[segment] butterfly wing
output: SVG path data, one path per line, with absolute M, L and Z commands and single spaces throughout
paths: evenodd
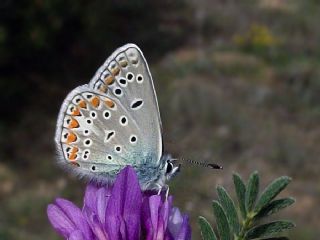
M 105 62 L 98 70 L 92 79 L 89 84 L 90 87 L 110 97 L 115 96 L 121 101 L 121 105 L 127 110 L 139 126 L 141 134 L 145 140 L 144 147 L 144 152 L 149 153 L 153 153 L 156 157 L 151 161 L 159 161 L 162 154 L 162 133 L 161 122 L 157 99 L 153 83 L 152 77 L 150 73 L 148 65 L 141 50 L 135 44 L 127 44 L 122 47 L 118 48 Z M 121 93 L 117 94 L 120 88 Z
M 150 164 L 155 166 L 159 163 L 162 151 L 161 125 L 157 100 L 148 66 L 141 51 L 136 45 L 128 44 L 116 50 L 99 69 L 88 85 L 81 86 L 72 91 L 65 100 L 60 110 L 56 133 L 56 141 L 61 161 L 69 166 L 77 166 L 76 172 L 82 175 L 90 175 L 94 178 L 100 175 L 112 176 L 126 165 Z

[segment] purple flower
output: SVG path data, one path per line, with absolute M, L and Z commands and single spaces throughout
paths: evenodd
M 172 207 L 172 197 L 170 196 L 165 200 L 159 195 L 153 195 L 142 193 L 138 181 L 137 176 L 132 167 L 126 167 L 118 175 L 113 187 L 100 187 L 90 184 L 87 187 L 84 199 L 84 205 L 82 210 L 69 201 L 62 199 L 56 199 L 55 203 L 48 205 L 47 212 L 49 220 L 56 231 L 66 239 L 73 240 L 123 240 L 128 239 L 133 240 L 137 239 L 158 240 L 171 240 L 175 239 L 182 240 L 186 240 L 191 239 L 191 232 L 188 217 L 181 214 L 178 208 Z

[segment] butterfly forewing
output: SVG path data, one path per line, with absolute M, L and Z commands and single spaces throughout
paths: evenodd
M 116 50 L 98 71 L 88 85 L 81 86 L 72 91 L 65 100 L 61 108 L 57 125 L 56 142 L 63 162 L 70 163 L 78 167 L 78 172 L 85 175 L 94 172 L 103 173 L 107 175 L 113 171 L 117 172 L 127 165 L 137 165 L 147 163 L 156 165 L 160 159 L 162 152 L 161 125 L 157 101 L 151 76 L 146 62 L 139 48 L 131 43 Z
M 151 75 L 146 61 L 140 49 L 135 44 L 127 44 L 114 52 L 99 69 L 89 84 L 92 88 L 108 96 L 113 96 L 119 99 L 123 107 L 128 110 L 139 127 L 140 132 L 143 137 L 144 146 L 144 150 L 143 154 L 149 157 L 152 152 L 153 157 L 152 161 L 159 161 L 162 153 L 162 147 L 161 124 L 158 105 Z

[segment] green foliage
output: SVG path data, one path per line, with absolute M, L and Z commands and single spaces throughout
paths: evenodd
M 256 201 L 258 195 L 259 189 L 259 177 L 257 172 L 254 172 L 249 178 L 247 190 L 245 196 L 245 202 L 246 210 L 249 214 L 252 209 Z
M 288 221 L 278 220 L 280 221 L 276 221 L 261 225 L 260 225 L 249 230 L 245 235 L 247 239 L 252 239 L 264 237 L 268 237 L 275 234 L 292 228 L 295 226 L 292 222 Z
M 213 201 L 213 210 L 214 214 L 216 217 L 217 226 L 219 234 L 221 240 L 231 240 L 229 223 L 228 222 L 225 212 L 223 208 L 218 201 Z
M 247 186 L 238 174 L 233 174 L 233 180 L 235 187 L 235 191 L 237 196 L 238 206 L 236 207 L 232 199 L 225 189 L 221 186 L 217 187 L 219 201 L 213 201 L 213 210 L 216 221 L 218 233 L 218 238 L 217 237 L 213 229 L 204 217 L 199 217 L 199 223 L 203 240 L 217 240 L 215 239 L 226 240 L 248 240 L 252 239 L 289 240 L 286 237 L 278 236 L 281 232 L 291 229 L 296 225 L 292 222 L 287 220 L 278 220 L 262 224 L 259 223 L 261 220 L 291 205 L 296 201 L 293 198 L 289 197 L 273 200 L 290 182 L 291 178 L 285 176 L 278 178 L 268 185 L 264 191 L 259 195 L 259 177 L 258 172 L 253 172 L 250 177 Z
M 246 187 L 245 184 L 241 178 L 238 174 L 233 174 L 233 180 L 235 187 L 236 192 L 238 200 L 239 207 L 243 218 L 245 218 L 247 214 L 246 210 L 245 203 Z
M 207 239 L 216 240 L 217 238 L 210 224 L 204 217 L 200 216 L 199 219 L 199 223 L 201 230 L 202 237 L 203 239 Z
M 230 227 L 234 233 L 238 234 L 240 230 L 240 226 L 236 208 L 233 201 L 224 188 L 220 186 L 218 186 L 217 189 L 219 200 L 222 206 L 225 211 L 229 224 Z
M 273 181 L 265 190 L 262 194 L 255 208 L 256 213 L 257 212 L 264 207 L 275 197 L 290 183 L 291 179 L 291 178 L 284 176 L 286 177 L 281 177 Z

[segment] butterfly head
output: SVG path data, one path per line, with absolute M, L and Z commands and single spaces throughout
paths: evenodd
M 166 178 L 166 180 L 169 180 L 177 174 L 180 170 L 180 168 L 181 164 L 177 165 L 175 165 L 175 163 L 176 159 L 174 159 L 170 156 L 172 155 L 165 155 L 164 157 L 163 155 L 164 161 L 163 160 L 164 165 L 163 168 L 164 174 Z

